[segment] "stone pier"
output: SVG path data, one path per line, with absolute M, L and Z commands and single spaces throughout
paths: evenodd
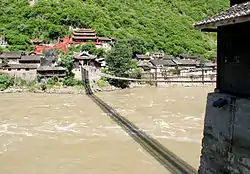
M 238 98 L 227 94 L 215 93 L 211 93 L 208 95 L 204 127 L 204 134 L 202 142 L 202 151 L 200 167 L 198 173 L 202 174 L 213 173 L 232 173 L 236 174 L 241 173 L 250 173 L 250 99 Z M 227 102 L 218 102 L 219 99 Z

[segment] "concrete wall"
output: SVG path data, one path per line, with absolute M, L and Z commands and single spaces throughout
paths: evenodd
M 204 128 L 204 136 L 202 142 L 202 151 L 201 162 L 199 170 L 199 173 L 203 174 L 212 173 L 232 173 L 236 174 L 243 173 L 250 173 L 250 100 L 241 98 L 236 98 L 227 94 L 213 93 L 208 94 Z M 217 108 L 213 106 L 214 101 L 218 100 L 220 98 L 224 98 L 228 100 L 228 104 L 220 108 Z
M 82 80 L 82 78 L 81 74 L 82 76 L 81 72 L 81 68 L 75 68 L 71 71 L 75 74 L 74 78 L 78 80 Z
M 8 64 L 19 64 L 19 59 L 8 59 Z
M 30 80 L 35 80 L 36 78 L 36 70 L 31 70 L 27 71 L 24 69 L 18 70 L 20 71 L 16 70 L 11 70 L 11 71 L 0 69 L 0 72 L 6 73 L 12 76 L 19 77 L 25 80 L 32 81 Z

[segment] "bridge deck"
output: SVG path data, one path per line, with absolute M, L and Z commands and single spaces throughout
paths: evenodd
M 151 137 L 144 132 L 142 131 L 131 122 L 122 116 L 111 107 L 98 97 L 94 94 L 89 85 L 88 72 L 86 69 L 82 69 L 82 76 L 85 83 L 86 92 L 89 97 L 104 111 L 118 124 L 137 142 L 149 153 L 165 167 L 166 169 L 172 173 L 186 173 L 190 174 L 197 173 L 197 171 L 191 166 L 174 154 L 162 145 L 156 140 Z

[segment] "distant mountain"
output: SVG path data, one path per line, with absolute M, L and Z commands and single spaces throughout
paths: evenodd
M 29 40 L 36 37 L 46 40 L 56 40 L 59 35 L 63 36 L 71 34 L 68 32 L 69 26 L 90 27 L 96 29 L 97 33 L 102 36 L 109 36 L 136 41 L 144 45 L 146 51 L 164 51 L 170 54 L 176 55 L 180 53 L 201 54 L 209 55 L 215 53 L 215 34 L 206 34 L 195 30 L 192 26 L 194 22 L 201 20 L 222 10 L 229 7 L 229 1 L 225 0 L 146 0 L 88 0 L 84 1 L 80 0 L 39 0 L 33 7 L 29 6 L 28 0 L 1 0 L 0 5 L 0 32 L 5 35 L 9 43 L 13 45 L 12 49 L 29 49 L 28 44 Z

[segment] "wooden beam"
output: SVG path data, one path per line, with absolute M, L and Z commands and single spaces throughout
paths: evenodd
M 226 19 L 221 21 L 213 22 L 206 24 L 197 25 L 196 24 L 195 29 L 200 30 L 207 28 L 217 27 L 220 26 L 224 26 L 240 23 L 249 22 L 250 20 L 250 15 L 246 16 L 244 16 L 232 18 Z
M 218 32 L 218 29 L 216 28 L 205 28 L 200 30 L 203 32 Z

